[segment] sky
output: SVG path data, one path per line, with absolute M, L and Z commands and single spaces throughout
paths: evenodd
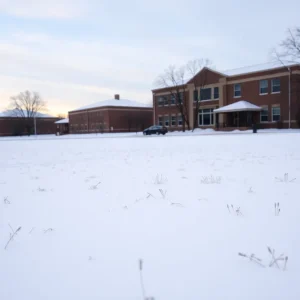
M 47 104 L 49 112 L 54 115 L 65 114 L 70 110 L 95 102 L 113 98 L 114 94 L 120 94 L 122 98 L 148 103 L 152 102 L 151 89 L 155 88 L 154 81 L 169 65 L 181 66 L 194 59 L 209 58 L 216 69 L 221 71 L 249 65 L 264 63 L 272 59 L 271 52 L 285 37 L 287 29 L 299 26 L 300 0 L 273 1 L 269 0 L 240 1 L 236 0 L 220 1 L 212 0 L 208 1 L 190 0 L 181 1 L 159 0 L 117 0 L 113 1 L 89 0 L 0 0 L 0 112 L 8 107 L 10 97 L 26 90 L 38 91 Z

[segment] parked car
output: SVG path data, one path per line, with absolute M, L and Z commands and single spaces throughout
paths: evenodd
M 145 135 L 157 134 L 157 135 L 161 134 L 165 135 L 168 131 L 168 129 L 166 127 L 157 125 L 153 125 L 155 126 L 152 126 L 144 130 L 143 133 Z

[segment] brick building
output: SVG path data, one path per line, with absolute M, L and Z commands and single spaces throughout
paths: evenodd
M 267 63 L 269 64 L 260 65 L 223 72 L 219 72 L 208 68 L 204 68 L 195 76 L 179 87 L 180 91 L 179 95 L 174 92 L 174 88 L 162 88 L 153 90 L 154 123 L 167 126 L 171 130 L 181 130 L 183 125 L 182 115 L 179 111 L 177 101 L 181 101 L 186 104 L 187 110 L 187 119 L 192 126 L 196 117 L 196 127 L 228 129 L 239 128 L 243 129 L 251 127 L 253 123 L 258 124 L 259 128 L 296 128 L 300 127 L 300 64 L 294 63 L 289 63 L 284 66 L 278 63 Z M 196 106 L 198 102 L 199 108 L 199 112 L 196 116 Z
M 34 118 L 24 118 L 16 116 L 13 111 L 7 111 L 0 114 L 0 136 L 8 136 L 19 135 L 17 136 L 23 135 L 34 134 Z M 37 134 L 54 134 L 56 131 L 56 125 L 53 123 L 59 119 L 46 114 L 37 113 L 35 117 Z
M 104 101 L 91 104 L 69 112 L 69 127 L 70 133 L 89 133 L 120 132 L 133 132 L 140 131 L 152 125 L 153 119 L 153 110 L 152 105 L 148 105 L 130 100 L 120 99 L 120 95 L 115 95 L 114 99 Z

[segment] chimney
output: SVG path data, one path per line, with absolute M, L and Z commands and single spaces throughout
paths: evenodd
M 115 94 L 114 98 L 115 96 L 115 100 L 120 100 L 120 95 L 119 94 Z

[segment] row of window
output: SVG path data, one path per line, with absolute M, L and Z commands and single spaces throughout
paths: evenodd
M 260 80 L 259 83 L 259 94 L 262 95 L 268 94 L 269 90 L 269 81 L 267 80 Z M 271 93 L 280 93 L 281 89 L 280 80 L 279 78 L 276 78 L 271 80 Z M 242 91 L 240 82 L 239 84 L 234 84 L 234 97 L 241 97 L 241 91 Z
M 276 106 L 274 107 L 272 107 L 272 117 L 271 121 L 274 122 L 280 121 L 281 114 L 280 109 L 280 107 Z M 263 107 L 263 108 L 260 115 L 260 121 L 263 122 L 269 122 L 269 112 L 268 107 Z
M 199 126 L 209 126 L 214 124 L 214 116 L 213 109 L 201 109 L 203 110 L 199 110 L 198 121 Z M 182 126 L 182 116 L 180 115 L 172 115 L 171 118 L 168 114 L 164 116 L 159 116 L 158 119 L 158 124 L 161 126 L 167 126 L 165 127 L 172 126 Z
M 217 100 L 219 99 L 219 87 L 212 88 L 204 88 L 200 89 L 200 94 L 198 89 L 194 91 L 194 101 Z M 178 95 L 174 94 L 169 97 L 167 96 L 162 96 L 158 97 L 158 106 L 167 106 L 176 104 L 176 97 L 178 102 L 183 102 L 183 92 Z M 269 80 L 265 79 L 259 81 L 259 94 L 264 95 L 268 94 L 269 90 Z M 281 89 L 280 78 L 275 78 L 271 80 L 271 93 L 280 93 Z M 236 83 L 238 84 L 234 84 L 234 97 L 236 98 L 241 97 L 242 93 L 242 87 L 240 83 Z
M 170 95 L 170 100 L 168 96 L 162 96 L 158 97 L 158 106 L 169 106 L 169 104 L 174 105 L 177 103 L 175 102 L 179 103 L 183 102 L 183 94 L 182 92 L 177 95 L 177 94 Z M 177 102 L 176 100 L 177 97 Z
M 165 127 L 172 126 L 182 126 L 182 116 L 180 115 L 172 115 L 170 120 L 170 116 L 168 115 L 164 115 L 166 116 L 159 116 L 158 119 L 158 124 L 161 126 L 167 126 Z
M 214 87 L 213 89 L 211 88 L 204 88 L 200 89 L 200 99 L 198 93 L 199 93 L 198 90 L 195 90 L 194 93 L 194 101 L 198 101 L 213 100 L 218 100 L 219 98 L 219 87 Z M 213 94 L 212 96 L 212 92 L 213 90 Z

